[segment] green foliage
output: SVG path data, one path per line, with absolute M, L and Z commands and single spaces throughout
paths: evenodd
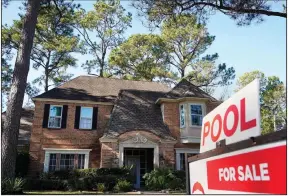
M 106 56 L 107 52 L 115 47 L 121 43 L 123 39 L 123 35 L 126 29 L 131 26 L 131 19 L 132 21 L 131 13 L 125 13 L 125 9 L 121 6 L 119 0 L 111 0 L 107 1 L 99 0 L 94 4 L 94 9 L 88 12 L 82 9 L 76 13 L 75 22 L 74 26 L 83 39 L 83 44 L 86 49 L 86 52 L 93 55 L 94 59 L 86 62 L 83 66 L 89 74 L 94 69 L 98 70 L 100 76 L 103 77 L 107 67 Z
M 109 60 L 110 67 L 114 70 L 114 74 L 126 79 L 141 80 L 147 80 L 151 81 L 157 78 L 161 80 L 163 78 L 169 78 L 176 79 L 176 74 L 170 71 L 168 64 L 168 54 L 166 50 L 166 45 L 160 36 L 152 34 L 136 34 L 131 36 L 124 42 L 110 53 Z
M 162 38 L 167 45 L 167 48 L 169 53 L 170 65 L 177 69 L 181 78 L 185 77 L 198 87 L 212 87 L 229 85 L 235 77 L 235 71 L 233 67 L 227 68 L 225 63 L 216 66 L 216 61 L 218 58 L 218 54 L 208 55 L 201 57 L 208 48 L 213 42 L 216 36 L 212 36 L 207 32 L 206 25 L 198 22 L 195 16 L 188 14 L 181 14 L 173 18 L 166 19 L 161 27 L 161 34 Z M 184 71 L 189 70 L 187 74 Z
M 132 190 L 132 183 L 128 181 L 124 180 L 118 180 L 117 184 L 115 185 L 114 190 L 118 192 L 127 192 Z
M 18 152 L 16 159 L 16 163 L 15 172 L 16 177 L 25 177 L 27 175 L 29 163 L 29 152 Z
M 26 189 L 24 190 L 67 190 L 67 181 L 63 180 L 59 180 L 45 179 L 26 179 L 27 182 L 24 188 Z
M 1 85 L 2 89 L 2 96 L 3 94 L 7 96 L 10 91 L 11 81 L 12 83 L 13 72 L 13 68 L 12 70 L 10 63 L 9 65 L 7 61 L 5 60 L 7 59 L 2 58 L 1 61 L 1 77 L 2 81 Z
M 71 22 L 74 15 L 74 11 L 78 6 L 72 2 L 66 2 L 63 0 L 57 0 L 55 4 L 48 4 L 44 3 L 41 7 L 37 22 L 35 35 L 31 55 L 30 57 L 33 62 L 33 68 L 37 70 L 40 68 L 44 70 L 43 74 L 36 78 L 32 83 L 35 84 L 43 85 L 46 92 L 50 86 L 59 84 L 59 82 L 64 82 L 71 78 L 72 75 L 66 73 L 67 67 L 75 67 L 77 59 L 76 59 L 70 54 L 73 52 L 79 52 L 81 48 L 78 46 L 79 38 L 73 34 L 73 30 Z M 19 47 L 21 31 L 24 17 L 22 15 L 20 20 L 14 20 L 13 25 L 10 27 L 6 26 L 1 28 L 4 30 L 4 36 L 10 39 L 12 48 L 18 49 Z
M 155 169 L 149 173 L 146 173 L 143 178 L 145 179 L 145 183 L 146 187 L 150 190 L 162 190 L 166 189 L 177 190 L 184 190 L 185 188 L 185 172 L 183 171 L 177 171 L 167 168 L 157 168 L 159 169 Z
M 72 171 L 66 170 L 62 170 L 51 172 L 47 172 L 43 173 L 39 176 L 40 180 L 44 182 L 44 188 L 49 188 L 50 191 L 58 181 L 59 186 L 56 186 L 57 190 L 61 189 L 70 190 L 93 190 L 97 189 L 98 184 L 103 184 L 107 190 L 113 190 L 118 180 L 125 180 L 131 182 L 133 181 L 133 177 L 131 176 L 130 169 L 124 167 L 120 168 L 96 168 L 84 169 L 70 170 Z M 32 188 L 36 188 L 33 185 Z
M 224 64 L 215 65 L 218 58 L 218 54 L 202 56 L 208 48 L 213 42 L 215 38 L 208 33 L 205 24 L 200 24 L 195 16 L 187 14 L 183 14 L 175 17 L 166 19 L 160 29 L 162 35 L 146 34 L 137 34 L 131 36 L 118 47 L 111 52 L 109 58 L 109 68 L 113 70 L 113 74 L 125 79 L 148 80 L 158 80 L 165 83 L 175 83 L 180 79 L 184 77 L 199 87 L 203 87 L 208 92 L 212 92 L 213 87 L 230 85 L 235 76 L 235 71 L 233 67 L 228 67 Z
M 282 81 L 278 77 L 274 76 L 266 77 L 265 74 L 259 71 L 248 72 L 243 74 L 237 81 L 237 86 L 235 92 L 241 89 L 248 84 L 254 80 L 254 79 L 259 78 L 260 84 L 260 93 L 261 115 L 261 122 L 262 134 L 266 134 L 282 128 L 286 125 L 287 121 L 286 114 L 286 94 L 285 87 Z
M 16 178 L 14 179 L 10 179 L 2 180 L 1 183 L 1 193 L 4 194 L 21 194 L 23 193 L 23 189 L 25 185 L 25 180 L 20 178 Z
M 169 17 L 174 17 L 181 13 L 195 14 L 200 20 L 206 20 L 217 12 L 219 12 L 228 16 L 233 20 L 240 26 L 252 24 L 254 22 L 258 23 L 264 21 L 263 16 L 276 16 L 286 18 L 286 5 L 281 6 L 279 1 L 257 0 L 259 1 L 252 0 L 242 1 L 228 0 L 224 1 L 220 0 L 210 1 L 198 1 L 194 0 L 184 1 L 175 0 L 169 1 L 141 0 L 133 1 L 133 5 L 138 11 L 138 15 L 143 16 L 146 18 L 150 27 L 157 27 L 161 22 Z
M 99 192 L 103 192 L 107 189 L 106 188 L 104 183 L 98 183 L 97 185 L 97 189 Z

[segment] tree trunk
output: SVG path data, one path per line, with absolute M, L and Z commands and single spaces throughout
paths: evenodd
M 103 67 L 105 66 L 101 65 L 100 68 L 100 72 L 99 77 L 103 77 Z
M 45 89 L 44 89 L 46 93 L 48 90 L 48 86 L 49 84 L 48 83 L 49 75 L 47 70 L 45 70 Z
M 2 180 L 6 178 L 14 178 L 15 172 L 15 167 L 17 151 L 17 147 L 19 131 L 21 114 L 22 107 L 29 69 L 30 63 L 30 57 L 37 20 L 38 15 L 40 6 L 40 0 L 28 0 L 26 14 L 24 20 L 20 44 L 17 54 L 11 87 L 7 105 L 6 115 L 6 119 L 4 123 L 4 128 L 3 132 L 1 136 L 2 140 L 2 156 L 1 154 L 2 162 L 1 168 L 2 170 Z
M 185 69 L 181 70 L 181 77 L 182 79 L 185 75 L 185 70 L 183 70 Z

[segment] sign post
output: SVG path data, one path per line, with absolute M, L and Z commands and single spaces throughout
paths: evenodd
M 186 170 L 189 177 L 188 181 L 190 190 L 190 194 L 252 194 L 256 193 L 271 194 L 286 194 L 286 140 L 287 130 L 272 133 L 267 135 L 261 136 L 260 120 L 260 114 L 259 81 L 256 79 L 231 97 L 203 118 L 200 148 L 201 154 L 189 158 L 188 162 L 189 168 Z

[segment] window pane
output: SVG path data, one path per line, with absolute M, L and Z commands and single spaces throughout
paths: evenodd
M 184 153 L 180 153 L 180 168 L 181 170 L 185 170 L 185 154 Z
M 81 116 L 80 123 L 80 128 L 83 129 L 91 129 L 92 121 L 92 119 L 88 118 L 82 118 Z
M 50 154 L 49 165 L 49 171 L 55 171 L 56 169 L 56 154 Z
M 69 170 L 74 169 L 74 156 L 76 155 L 72 154 L 61 154 L 60 165 L 60 169 L 63 170 Z
M 57 106 L 51 106 L 50 111 L 50 116 L 54 116 L 52 117 L 59 116 L 60 117 L 61 116 L 62 108 L 63 107 Z
M 191 114 L 197 114 L 202 115 L 202 109 L 201 105 L 191 105 Z
M 92 118 L 92 114 L 93 112 L 92 108 L 83 108 L 82 106 L 81 111 L 81 117 L 88 118 Z
M 202 124 L 202 116 L 194 115 L 192 115 L 191 118 L 192 125 L 194 125 L 201 126 Z
M 60 128 L 61 120 L 61 118 L 59 117 L 50 117 L 49 120 L 49 126 L 48 124 L 49 127 Z
M 85 154 L 79 154 L 78 157 L 78 169 L 84 169 L 84 168 Z
M 184 105 L 181 105 L 180 108 L 180 123 L 182 127 L 185 125 L 185 118 Z

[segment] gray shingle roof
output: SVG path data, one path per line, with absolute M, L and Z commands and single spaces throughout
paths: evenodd
M 34 108 L 22 108 L 21 114 L 21 118 L 19 132 L 18 141 L 18 145 L 24 144 L 28 144 L 29 143 L 29 139 L 31 134 L 33 121 L 34 112 Z M 6 111 L 2 113 L 2 126 L 3 126 L 6 114 Z
M 219 101 L 202 90 L 185 79 L 183 79 L 170 91 L 167 93 L 166 94 L 163 98 L 175 99 L 180 98 L 187 97 L 206 98 L 214 102 L 218 102 Z
M 170 134 L 168 127 L 163 123 L 161 111 L 160 106 L 155 104 L 155 101 L 160 97 L 164 96 L 163 92 L 142 91 L 134 90 L 122 90 L 119 95 L 112 112 L 108 127 L 108 129 L 105 134 L 105 137 L 112 138 L 118 137 L 119 135 L 128 131 L 138 130 L 142 130 L 149 131 L 165 139 L 170 140 L 175 140 Z
M 163 84 L 157 82 L 137 81 L 117 79 L 104 78 L 93 76 L 79 76 L 67 82 L 60 86 L 50 90 L 42 94 L 35 97 L 36 98 L 64 99 L 72 100 L 93 101 L 100 101 L 107 102 L 112 101 L 116 99 L 120 90 L 123 89 L 147 90 L 154 91 L 169 92 L 170 88 Z

